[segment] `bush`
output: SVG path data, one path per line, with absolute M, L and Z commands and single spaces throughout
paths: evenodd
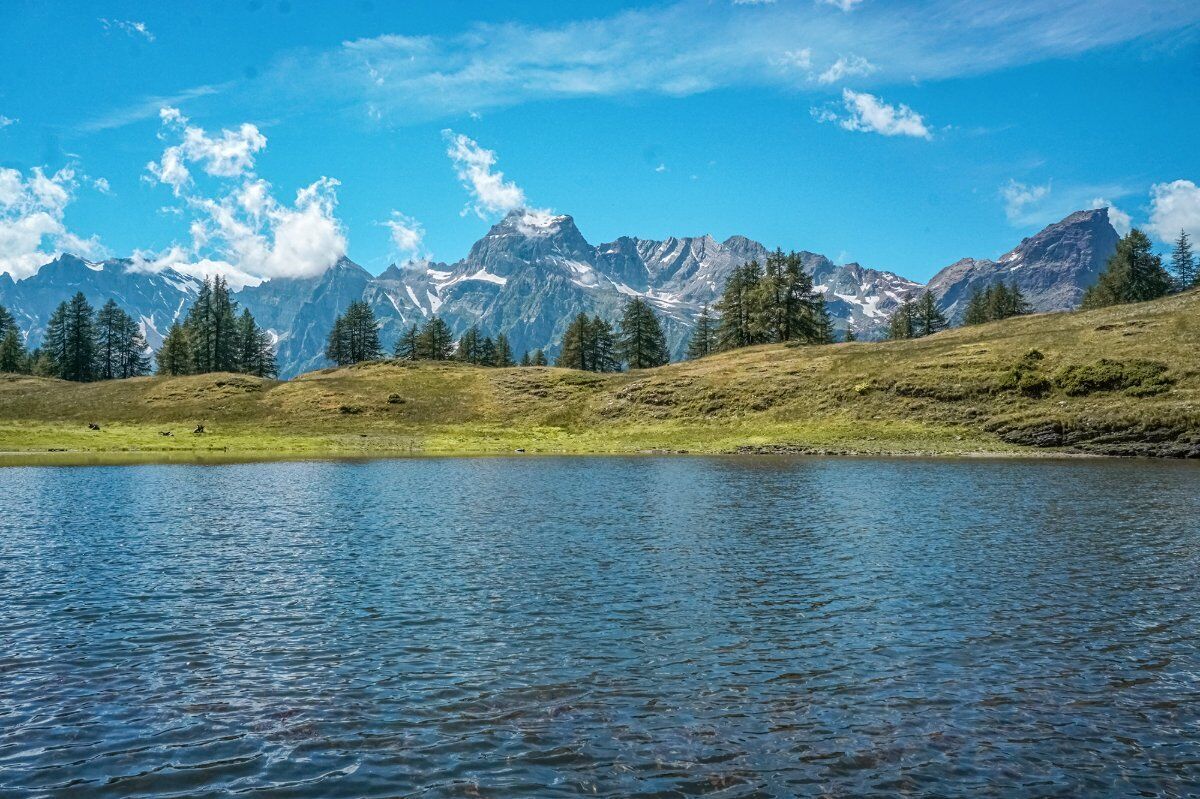
M 1085 396 L 1097 392 L 1123 391 L 1133 396 L 1149 396 L 1164 393 L 1175 381 L 1166 375 L 1169 367 L 1164 363 L 1141 359 L 1125 362 L 1109 359 L 1101 359 L 1092 364 L 1063 367 L 1054 377 L 1054 383 L 1070 396 Z
M 1031 349 L 1017 361 L 1005 375 L 1000 383 L 1003 390 L 1014 390 L 1025 396 L 1033 398 L 1042 398 L 1052 390 L 1052 382 L 1041 373 L 1040 366 L 1045 357 L 1038 349 Z

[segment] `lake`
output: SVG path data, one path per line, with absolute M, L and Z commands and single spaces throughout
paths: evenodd
M 0 469 L 0 797 L 124 797 L 647 796 L 1185 796 L 1200 791 L 1200 475 L 1194 464 L 1135 461 L 714 458 L 532 458 Z

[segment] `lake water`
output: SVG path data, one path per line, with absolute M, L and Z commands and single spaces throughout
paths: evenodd
M 1200 791 L 1200 472 L 1190 464 L 1123 461 L 967 461 L 734 458 L 528 458 L 0 470 L 0 797 L 264 796 L 277 797 L 489 796 L 1186 796 Z

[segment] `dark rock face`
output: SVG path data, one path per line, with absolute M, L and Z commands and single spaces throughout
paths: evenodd
M 1065 310 L 1078 307 L 1084 291 L 1096 282 L 1116 248 L 1119 238 L 1108 218 L 1108 208 L 1076 212 L 1026 240 L 996 261 L 965 258 L 938 272 L 927 286 L 952 322 L 961 322 L 970 294 L 999 281 L 1017 284 L 1035 311 Z
M 760 243 L 737 235 L 720 242 L 707 236 L 652 240 L 624 237 L 595 247 L 587 242 L 570 216 L 518 209 L 501 220 L 456 264 L 426 263 L 392 266 L 376 277 L 345 257 L 316 278 L 277 278 L 234 294 L 276 338 L 281 374 L 286 377 L 326 365 L 322 353 L 334 318 L 354 300 L 367 300 L 380 320 L 382 344 L 390 349 L 402 330 L 436 313 L 444 317 L 456 334 L 477 323 L 487 334 L 505 333 L 515 353 L 543 347 L 553 358 L 570 318 L 581 312 L 615 321 L 628 298 L 640 295 L 655 307 L 663 322 L 673 358 L 682 358 L 695 320 L 703 306 L 716 303 L 732 270 L 750 260 L 762 263 L 770 252 Z M 1078 212 L 1025 241 L 998 261 L 965 259 L 940 271 L 928 286 L 952 319 L 959 322 L 971 291 L 1000 280 L 1017 282 L 1037 311 L 1073 308 L 1104 267 L 1118 240 L 1104 209 Z M 112 260 L 97 265 L 66 254 L 41 269 L 36 276 L 17 282 L 0 272 L 0 303 L 11 309 L 34 346 L 40 343 L 46 323 L 57 304 L 80 289 L 96 307 L 112 297 L 143 324 L 149 343 L 156 348 L 170 323 L 186 313 L 200 282 L 170 269 L 155 273 L 133 271 L 131 261 Z M 895 274 L 852 264 L 837 265 L 821 254 L 801 252 L 802 264 L 825 297 L 836 330 L 851 328 L 862 338 L 880 338 L 894 308 L 926 287 Z

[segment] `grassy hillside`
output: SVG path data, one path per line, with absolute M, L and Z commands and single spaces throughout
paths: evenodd
M 776 345 L 747 349 L 649 371 L 600 375 L 548 368 L 487 369 L 453 364 L 378 363 L 312 373 L 286 383 L 222 374 L 179 378 L 145 378 L 84 385 L 22 376 L 0 376 L 0 450 L 10 462 L 37 452 L 70 461 L 87 460 L 87 453 L 219 454 L 224 457 L 442 453 L 690 451 L 695 452 L 782 451 L 846 453 L 1007 453 L 1042 449 L 1106 454 L 1200 456 L 1200 292 L 1157 301 L 1090 312 L 1046 314 L 950 331 L 921 340 L 808 347 Z M 190 432 L 199 423 L 208 431 L 201 436 Z

